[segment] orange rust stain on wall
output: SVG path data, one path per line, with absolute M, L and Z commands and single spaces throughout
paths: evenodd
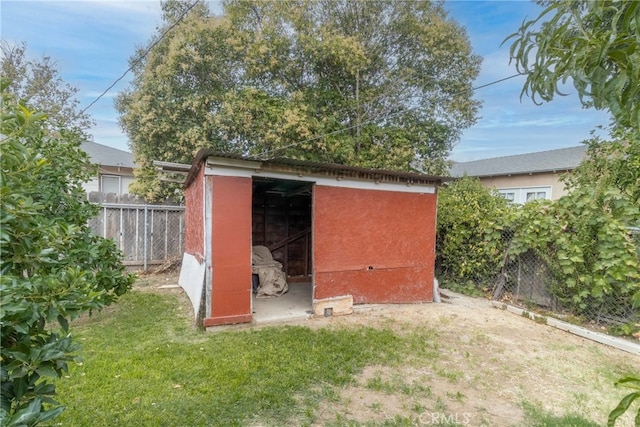
M 212 178 L 212 270 L 211 317 L 204 320 L 205 326 L 211 326 L 217 324 L 246 322 L 251 320 L 251 226 L 252 214 L 251 209 L 252 183 L 250 178 L 216 176 Z
M 315 186 L 313 208 L 314 267 L 315 277 L 314 298 L 319 299 L 350 294 L 356 303 L 415 302 L 432 300 L 435 239 L 436 194 L 410 193 Z
M 201 169 L 198 175 L 185 191 L 185 219 L 187 226 L 185 232 L 185 252 L 195 256 L 199 259 L 204 256 L 204 219 L 203 215 L 204 193 L 204 168 Z

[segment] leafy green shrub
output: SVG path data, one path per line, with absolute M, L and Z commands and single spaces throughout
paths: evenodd
M 79 134 L 72 132 L 47 130 L 44 116 L 33 112 L 14 101 L 6 91 L 7 84 L 2 82 L 0 197 L 2 201 L 0 212 L 0 316 L 1 335 L 0 380 L 1 384 L 0 425 L 34 425 L 56 418 L 64 409 L 52 397 L 56 390 L 49 378 L 60 378 L 68 369 L 68 363 L 78 359 L 74 354 L 79 347 L 69 335 L 68 322 L 82 313 L 100 309 L 114 301 L 131 287 L 134 278 L 124 271 L 119 253 L 112 242 L 93 236 L 86 222 L 95 214 L 95 207 L 88 203 L 82 185 L 95 171 L 90 165 L 87 155 L 80 148 Z
M 640 265 L 636 244 L 629 230 L 630 226 L 640 224 L 640 208 L 638 197 L 640 193 L 640 168 L 629 171 L 629 165 L 640 164 L 639 145 L 631 144 L 626 140 L 603 143 L 594 139 L 589 148 L 589 158 L 567 178 L 570 193 L 553 202 L 545 201 L 527 204 L 518 210 L 512 226 L 515 234 L 509 249 L 510 255 L 517 255 L 532 249 L 546 261 L 554 276 L 554 282 L 551 290 L 564 306 L 576 314 L 592 317 L 595 313 L 616 315 L 621 302 L 640 298 Z
M 630 298 L 637 290 L 640 276 L 636 251 L 624 222 L 618 217 L 615 206 L 631 211 L 638 209 L 625 203 L 619 193 L 611 189 L 597 196 L 591 188 L 580 188 L 552 203 L 530 203 L 520 208 L 514 225 L 515 235 L 509 250 L 511 257 L 532 249 L 546 261 L 554 276 L 552 293 L 559 298 L 563 305 L 577 314 L 591 314 L 601 306 L 616 306 L 611 299 Z
M 614 427 L 617 419 L 628 410 L 636 399 L 640 399 L 640 378 L 636 377 L 626 377 L 619 380 L 615 384 L 616 386 L 621 385 L 634 390 L 633 392 L 627 395 L 622 399 L 614 410 L 612 410 L 608 417 L 607 427 Z M 634 422 L 636 426 L 640 426 L 640 406 L 639 406 L 636 413 Z
M 592 318 L 596 315 L 627 316 L 630 307 L 640 307 L 640 270 L 639 247 L 630 230 L 640 225 L 640 141 L 635 140 L 632 132 L 615 131 L 613 140 L 604 142 L 596 138 L 589 142 L 588 157 L 574 172 L 565 178 L 570 193 L 555 201 L 539 200 L 517 207 L 509 207 L 504 199 L 483 187 L 479 181 L 465 177 L 440 190 L 438 203 L 437 260 L 439 276 L 446 286 L 468 293 L 490 286 L 506 260 L 533 250 L 545 262 L 553 276 L 551 291 L 565 307 L 575 314 Z
M 503 236 L 504 225 L 508 223 L 512 209 L 504 198 L 482 185 L 478 179 L 465 177 L 439 189 L 438 197 L 437 239 L 436 253 L 439 277 L 444 286 L 467 293 L 474 293 L 489 285 L 501 269 L 507 241 Z

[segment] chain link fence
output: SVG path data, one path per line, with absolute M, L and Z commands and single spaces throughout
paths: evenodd
M 552 270 L 553 258 L 557 254 L 549 253 L 541 254 L 530 250 L 516 256 L 505 255 L 501 271 L 495 279 L 492 291 L 492 300 L 504 302 L 533 311 L 539 311 L 547 315 L 616 335 L 625 335 L 640 322 L 640 312 L 632 306 L 632 293 L 614 292 L 597 297 L 590 296 L 578 299 L 575 297 L 578 290 L 558 281 Z M 635 242 L 640 260 L 640 228 L 630 227 L 629 231 Z M 512 234 L 505 236 L 509 239 L 513 237 Z
M 185 221 L 184 214 L 184 206 L 139 204 L 135 203 L 104 203 L 100 204 L 100 213 L 88 223 L 95 235 L 112 239 L 123 254 L 123 265 L 147 272 L 151 267 L 164 264 L 181 258 L 184 251 Z

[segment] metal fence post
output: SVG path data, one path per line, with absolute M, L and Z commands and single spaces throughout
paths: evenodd
M 123 214 L 124 208 L 120 207 L 119 227 L 119 234 L 118 238 L 119 244 L 119 249 L 124 252 L 124 244 L 123 227 L 124 229 Z
M 183 222 L 183 216 L 179 216 L 179 243 L 178 241 L 179 247 L 183 247 L 183 231 L 184 227 Z
M 143 271 L 147 273 L 147 252 L 148 230 L 148 209 L 147 205 L 144 205 L 144 238 Z
M 168 251 L 169 230 L 169 211 L 165 209 L 165 237 L 164 248 L 165 258 L 167 257 Z
M 136 207 L 136 215 L 135 219 L 136 223 L 135 232 L 135 259 L 139 259 L 139 217 L 140 209 Z
M 149 251 L 150 259 L 153 261 L 155 241 L 154 243 L 155 232 L 154 234 L 155 229 L 154 216 L 155 209 L 151 208 L 153 209 L 150 209 L 151 220 L 150 229 L 150 234 L 149 238 L 150 242 L 150 246 Z
M 102 209 L 103 215 L 103 233 L 102 237 L 105 238 L 107 238 L 107 207 L 103 207 L 103 211 Z

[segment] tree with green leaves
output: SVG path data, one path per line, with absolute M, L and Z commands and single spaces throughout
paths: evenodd
M 63 81 L 59 75 L 55 62 L 48 55 L 38 59 L 29 59 L 27 55 L 27 47 L 25 43 L 14 45 L 2 40 L 0 44 L 1 58 L 1 73 L 3 77 L 9 84 L 7 91 L 11 93 L 26 106 L 37 106 L 39 111 L 47 114 L 48 118 L 47 123 L 51 128 L 62 127 L 83 133 L 84 138 L 91 138 L 86 131 L 95 124 L 89 115 L 79 110 L 79 102 L 76 97 L 78 89 Z
M 553 204 L 531 205 L 520 211 L 517 220 L 520 224 L 515 242 L 509 249 L 517 254 L 532 248 L 545 256 L 557 280 L 552 289 L 564 306 L 587 316 L 595 314 L 626 315 L 629 307 L 634 311 L 627 325 L 622 325 L 627 334 L 637 330 L 640 313 L 640 240 L 632 238 L 640 223 L 640 1 L 591 1 L 559 0 L 540 3 L 546 7 L 538 18 L 524 22 L 518 31 L 506 40 L 512 40 L 511 56 L 519 70 L 528 75 L 521 94 L 549 101 L 559 92 L 558 85 L 571 79 L 584 106 L 608 110 L 613 116 L 612 141 L 605 141 L 595 138 L 588 142 L 588 157 L 565 179 L 570 193 Z M 634 389 L 610 412 L 607 425 L 612 427 L 639 396 L 640 376 L 623 377 L 616 384 Z M 635 425 L 640 425 L 640 407 L 634 415 Z
M 636 401 L 640 402 L 640 377 L 635 377 L 630 376 L 619 379 L 614 385 L 628 388 L 633 391 L 621 399 L 617 407 L 612 410 L 608 417 L 607 423 L 607 427 L 615 427 L 616 422 L 626 411 L 630 409 L 635 400 Z M 634 418 L 634 422 L 636 426 L 640 425 L 640 406 L 636 403 L 638 407 Z
M 152 160 L 190 163 L 197 149 L 204 147 L 261 157 L 283 156 L 377 168 L 408 170 L 417 167 L 429 173 L 442 174 L 447 168 L 446 158 L 463 130 L 475 123 L 479 102 L 472 98 L 472 83 L 479 71 L 480 58 L 473 54 L 465 31 L 448 17 L 440 2 L 387 0 L 372 2 L 352 0 L 294 0 L 275 2 L 232 0 L 223 2 L 224 12 L 221 17 L 210 17 L 205 6 L 199 5 L 182 16 L 187 9 L 174 0 L 163 3 L 165 25 L 150 42 L 154 46 L 142 60 L 139 53 L 132 58 L 135 75 L 132 87 L 119 95 L 116 103 L 136 161 L 141 166 L 135 191 L 151 199 L 163 198 L 173 190 L 160 188 Z
M 632 327 L 638 316 L 632 316 L 633 306 L 640 304 L 640 263 L 637 244 L 629 226 L 640 218 L 640 206 L 632 202 L 626 189 L 617 188 L 605 179 L 594 185 L 583 185 L 572 188 L 568 194 L 555 201 L 539 201 L 527 204 L 517 211 L 513 223 L 514 237 L 509 247 L 509 256 L 513 258 L 533 249 L 546 263 L 554 277 L 550 287 L 551 292 L 567 311 L 590 320 L 606 316 L 628 320 Z
M 640 142 L 635 138 L 633 129 L 618 129 L 611 130 L 611 134 L 607 140 L 597 136 L 583 142 L 588 146 L 586 157 L 576 169 L 564 177 L 565 184 L 569 191 L 580 188 L 594 186 L 601 188 L 612 188 L 624 195 L 631 205 L 640 206 Z M 640 226 L 640 217 L 626 219 L 630 225 Z
M 571 79 L 584 105 L 610 111 L 614 119 L 610 142 L 595 138 L 588 142 L 588 158 L 565 180 L 570 193 L 553 205 L 553 216 L 546 207 L 532 214 L 549 223 L 546 235 L 542 236 L 533 227 L 528 235 L 523 232 L 524 239 L 546 251 L 552 246 L 559 255 L 555 261 L 560 282 L 569 289 L 564 289 L 565 296 L 583 310 L 586 304 L 598 304 L 612 294 L 633 295 L 634 307 L 640 307 L 640 280 L 637 251 L 628 230 L 640 226 L 639 198 L 640 194 L 640 36 L 640 1 L 587 1 L 560 0 L 541 3 L 545 8 L 536 19 L 525 21 L 517 32 L 504 41 L 512 40 L 511 55 L 519 71 L 528 74 L 522 93 L 548 102 L 559 92 L 558 85 Z
M 112 303 L 132 286 L 133 276 L 127 273 L 121 263 L 121 255 L 113 242 L 93 235 L 87 223 L 99 208 L 88 203 L 83 185 L 96 171 L 90 164 L 87 154 L 81 150 L 82 134 L 73 129 L 61 128 L 47 121 L 46 114 L 33 112 L 18 101 L 8 88 L 9 84 L 1 80 L 0 155 L 0 320 L 0 424 L 4 426 L 30 426 L 49 421 L 58 416 L 63 409 L 54 399 L 55 387 L 52 381 L 67 372 L 69 363 L 78 359 L 79 345 L 73 341 L 69 332 L 69 322 L 83 313 L 96 311 Z
M 493 282 L 500 271 L 508 241 L 502 237 L 502 231 L 508 226 L 512 211 L 506 199 L 493 190 L 483 186 L 479 179 L 465 176 L 442 187 L 438 193 L 438 210 L 436 254 L 438 269 L 437 273 L 444 286 L 451 289 L 473 294 L 489 289 L 493 286 Z
M 561 93 L 559 85 L 570 80 L 576 89 L 584 106 L 610 111 L 618 126 L 633 129 L 637 136 L 640 132 L 640 1 L 578 0 L 558 0 L 554 1 L 539 1 L 545 8 L 537 18 L 524 21 L 519 30 L 504 41 L 511 41 L 511 57 L 519 72 L 526 74 L 522 95 L 531 96 L 534 102 L 552 100 L 555 95 Z
M 513 225 L 516 234 L 509 248 L 510 257 L 532 250 L 536 251 L 546 262 L 555 277 L 550 290 L 566 310 L 590 320 L 608 316 L 613 319 L 625 319 L 626 324 L 611 325 L 610 330 L 620 334 L 630 335 L 638 331 L 640 324 L 640 239 L 636 229 L 640 224 L 640 143 L 634 138 L 635 132 L 630 129 L 623 130 L 619 128 L 613 133 L 611 141 L 601 141 L 598 137 L 588 141 L 587 158 L 565 178 L 569 193 L 555 202 L 537 201 L 526 205 L 518 211 Z M 637 375 L 619 380 L 616 384 L 634 388 L 635 392 L 625 396 L 609 415 L 607 426 L 614 427 L 618 419 L 640 395 L 638 388 L 640 379 Z M 640 421 L 640 407 L 635 414 L 636 426 Z

